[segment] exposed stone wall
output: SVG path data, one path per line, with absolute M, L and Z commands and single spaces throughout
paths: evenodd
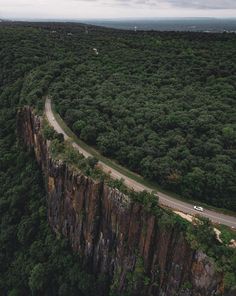
M 131 273 L 140 275 L 143 271 L 150 280 L 142 279 L 132 285 L 133 295 L 151 295 L 172 296 L 176 295 L 187 296 L 200 296 L 221 295 L 222 285 L 222 276 L 215 271 L 214 262 L 200 251 L 193 251 L 185 239 L 183 234 L 178 227 L 167 228 L 161 227 L 158 219 L 147 213 L 141 205 L 130 201 L 128 197 L 117 190 L 110 188 L 102 182 L 97 182 L 78 172 L 74 171 L 63 162 L 52 160 L 48 151 L 49 143 L 42 137 L 42 119 L 34 114 L 31 108 L 25 107 L 18 112 L 18 134 L 29 149 L 33 148 L 38 162 L 44 174 L 48 193 L 48 219 L 51 226 L 54 231 L 61 233 L 69 239 L 74 251 L 79 252 L 84 263 L 91 272 L 98 274 L 104 274 L 108 276 L 116 292 L 121 295 L 127 285 L 131 285 L 130 277 Z M 143 270 L 138 270 L 137 263 L 142 258 Z

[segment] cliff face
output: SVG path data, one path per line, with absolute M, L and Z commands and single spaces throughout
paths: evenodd
M 29 149 L 33 148 L 37 161 L 41 167 L 44 174 L 48 193 L 48 220 L 54 231 L 61 233 L 69 239 L 74 250 L 79 253 L 87 269 L 94 273 L 106 275 L 109 279 L 114 295 L 122 295 L 124 289 L 133 291 L 132 295 L 154 295 L 171 296 L 175 295 L 188 296 L 220 295 L 222 284 L 222 276 L 215 271 L 214 264 L 206 255 L 199 251 L 193 251 L 185 239 L 183 234 L 178 227 L 164 227 L 158 219 L 146 212 L 142 205 L 131 202 L 127 196 L 101 182 L 97 182 L 79 173 L 74 171 L 63 162 L 51 159 L 48 149 L 49 144 L 42 136 L 42 119 L 35 115 L 30 108 L 25 107 L 18 112 L 18 134 Z

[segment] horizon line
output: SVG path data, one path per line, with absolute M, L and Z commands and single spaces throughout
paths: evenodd
M 35 18 L 27 17 L 16 17 L 6 18 L 2 16 L 0 16 L 0 20 L 3 21 L 54 21 L 60 21 L 64 22 L 71 21 L 75 22 L 79 21 L 92 20 L 102 20 L 104 21 L 125 20 L 166 20 L 191 19 L 200 19 L 221 20 L 236 20 L 236 16 L 234 17 L 226 17 L 228 16 L 220 17 L 219 16 L 213 17 L 203 17 L 199 16 L 189 17 L 142 17 L 113 17 L 109 18 L 105 17 L 83 18 L 70 18 L 56 17 L 49 18 L 39 17 Z

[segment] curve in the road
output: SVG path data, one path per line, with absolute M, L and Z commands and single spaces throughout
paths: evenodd
M 99 161 L 99 165 L 105 173 L 109 173 L 112 178 L 117 179 L 123 179 L 124 183 L 127 187 L 135 190 L 136 191 L 141 191 L 145 190 L 151 193 L 153 190 L 142 184 L 119 172 L 113 168 L 101 161 Z M 159 198 L 159 203 L 162 205 L 167 206 L 172 209 L 181 211 L 187 214 L 192 214 L 193 216 L 196 212 L 191 204 L 179 200 L 160 192 L 156 192 Z M 236 219 L 235 217 L 208 210 L 204 210 L 204 212 L 197 213 L 204 217 L 209 218 L 212 222 L 227 225 L 227 226 L 236 228 Z M 46 98 L 45 107 L 45 113 L 47 118 L 49 122 L 58 133 L 63 133 L 65 140 L 69 138 L 67 134 L 62 128 L 54 116 L 51 105 L 51 100 L 48 98 Z M 81 147 L 76 143 L 72 141 L 72 146 L 76 149 L 87 158 L 88 157 L 93 155 Z

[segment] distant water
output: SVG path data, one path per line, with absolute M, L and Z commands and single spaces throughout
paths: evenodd
M 194 31 L 217 32 L 225 32 L 223 31 L 232 32 L 236 32 L 236 18 L 232 19 L 203 18 L 179 18 L 175 19 L 166 19 L 136 20 L 91 20 L 86 20 L 85 23 L 96 25 L 119 29 L 136 30 L 148 30 L 171 31 Z

